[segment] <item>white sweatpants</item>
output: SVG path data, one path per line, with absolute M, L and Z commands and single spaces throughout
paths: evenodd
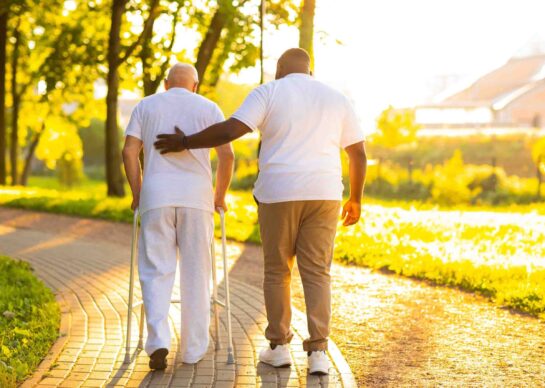
M 176 270 L 178 251 L 180 259 L 181 332 L 180 330 L 182 361 L 188 363 L 198 362 L 206 354 L 209 341 L 211 256 L 210 247 L 213 235 L 213 213 L 191 208 L 182 208 L 166 207 L 147 211 L 141 215 L 141 230 L 139 244 L 139 274 L 146 315 L 148 334 L 145 347 L 146 352 L 150 355 L 159 348 L 170 348 L 171 335 L 168 320 L 169 308 Z

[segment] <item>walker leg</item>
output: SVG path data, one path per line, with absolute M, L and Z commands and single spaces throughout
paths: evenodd
M 143 343 L 143 333 L 145 317 L 145 310 L 144 305 L 142 302 L 140 314 L 139 331 L 139 341 L 137 347 L 137 349 L 141 349 L 140 350 L 144 348 Z
M 219 312 L 218 307 L 217 276 L 216 256 L 215 252 L 214 237 L 212 238 L 211 249 L 212 271 L 213 288 L 212 292 L 214 320 L 215 328 L 215 349 L 220 351 L 221 347 L 220 335 L 219 324 Z
M 234 351 L 233 346 L 232 335 L 231 314 L 230 297 L 229 278 L 226 247 L 225 218 L 225 215 L 223 209 L 220 209 L 221 230 L 222 246 L 222 250 L 224 273 L 224 279 L 226 300 L 227 320 L 228 342 L 228 351 L 227 364 L 234 364 L 235 362 Z
M 127 322 L 126 343 L 126 347 L 125 362 L 129 363 L 131 359 L 130 350 L 132 317 L 133 307 L 134 279 L 134 275 L 136 254 L 136 250 L 138 234 L 138 209 L 136 209 L 134 213 L 133 224 L 132 242 L 131 251 L 130 269 L 129 292 L 128 305 Z

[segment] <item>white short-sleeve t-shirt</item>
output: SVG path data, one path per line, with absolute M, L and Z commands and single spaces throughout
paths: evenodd
M 163 133 L 175 133 L 174 127 L 178 126 L 187 136 L 201 131 L 211 125 L 224 120 L 224 116 L 218 106 L 210 100 L 182 88 L 171 88 L 165 92 L 156 94 L 145 98 L 137 104 L 133 111 L 128 125 L 124 133 L 142 140 L 144 149 L 144 169 L 139 208 L 142 213 L 148 210 L 163 207 L 188 207 L 214 212 L 213 199 L 212 174 L 210 163 L 209 149 L 198 149 L 162 155 L 153 147 L 157 135 Z
M 364 135 L 353 107 L 348 98 L 341 93 L 308 75 L 297 73 L 263 85 L 253 90 L 232 117 L 244 123 L 253 130 L 261 130 L 262 142 L 259 159 L 260 172 L 254 188 L 254 194 L 258 201 L 268 203 L 303 200 L 341 200 L 343 191 L 340 149 L 365 140 Z

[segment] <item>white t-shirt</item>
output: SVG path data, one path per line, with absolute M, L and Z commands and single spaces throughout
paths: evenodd
M 182 88 L 171 88 L 165 92 L 146 97 L 136 105 L 132 114 L 124 135 L 133 136 L 143 141 L 144 153 L 144 167 L 143 180 L 139 208 L 142 213 L 148 210 L 163 207 L 188 207 L 214 212 L 212 177 L 209 149 L 198 149 L 161 155 L 153 146 L 157 135 L 163 133 L 175 133 L 174 127 L 178 126 L 187 136 L 201 131 L 211 125 L 224 120 L 224 116 L 218 106 L 210 100 Z
M 253 130 L 260 129 L 262 137 L 262 143 L 259 159 L 260 172 L 254 188 L 254 195 L 260 202 L 269 203 L 303 200 L 341 200 L 343 191 L 340 149 L 365 140 L 364 135 L 352 105 L 346 96 L 332 88 L 316 80 L 309 75 L 297 73 L 263 85 L 253 90 L 232 117 L 244 123 Z

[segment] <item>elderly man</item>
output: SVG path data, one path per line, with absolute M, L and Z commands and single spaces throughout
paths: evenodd
M 170 70 L 164 85 L 167 91 L 144 98 L 135 108 L 127 128 L 123 157 L 126 173 L 133 196 L 132 209 L 139 208 L 141 215 L 141 234 L 139 242 L 139 273 L 147 321 L 148 334 L 145 349 L 150 356 L 150 369 L 164 369 L 170 343 L 168 315 L 177 262 L 177 250 L 180 257 L 181 329 L 181 351 L 183 363 L 196 363 L 206 354 L 209 337 L 211 254 L 210 247 L 213 236 L 213 209 L 220 207 L 227 210 L 224 198 L 232 176 L 234 156 L 231 146 L 227 144 L 216 147 L 218 158 L 215 197 L 213 193 L 212 174 L 208 148 L 163 156 L 152 147 L 156 136 L 166 127 L 181 126 L 188 133 L 196 133 L 211 125 L 224 120 L 223 114 L 216 104 L 195 93 L 198 83 L 197 72 L 193 66 L 185 64 L 176 64 Z M 139 155 L 144 147 L 144 171 L 142 182 Z
M 263 139 L 258 162 L 260 169 L 254 192 L 258 204 L 258 213 L 264 253 L 264 289 L 268 326 L 265 334 L 271 345 L 260 353 L 260 361 L 277 367 L 291 365 L 291 360 L 288 345 L 293 336 L 290 326 L 291 316 L 290 293 L 291 273 L 296 255 L 304 289 L 309 335 L 302 345 L 309 355 L 309 373 L 314 374 L 328 374 L 329 364 L 326 354 L 331 312 L 330 271 L 337 221 L 339 216 L 343 190 L 340 154 L 340 148 L 344 148 L 349 159 L 350 196 L 342 211 L 345 226 L 355 224 L 360 218 L 361 202 L 366 170 L 366 157 L 363 134 L 349 100 L 342 94 L 311 77 L 309 56 L 303 49 L 289 49 L 278 60 L 276 80 L 261 86 L 252 91 L 238 111 L 228 120 L 214 125 L 196 134 L 178 132 L 172 135 L 160 135 L 154 146 L 163 153 L 186 150 L 190 152 L 197 149 L 225 144 L 251 131 L 260 130 Z

